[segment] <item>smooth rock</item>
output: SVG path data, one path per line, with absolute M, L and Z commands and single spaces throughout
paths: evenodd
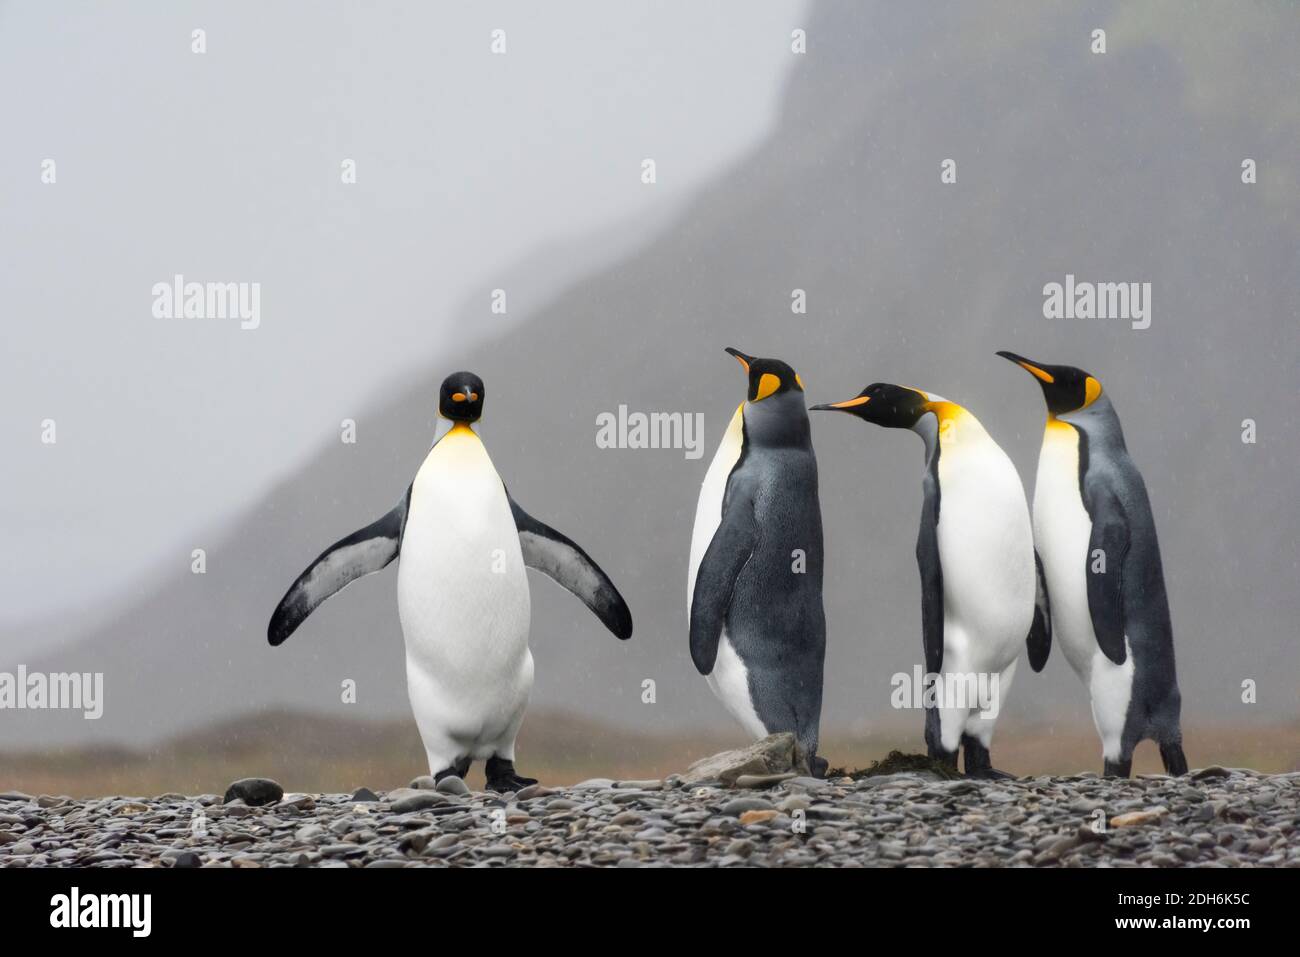
M 438 791 L 420 791 L 401 798 L 391 804 L 392 813 L 403 814 L 421 811 L 429 808 L 447 805 L 449 800 L 445 793 Z
M 731 787 L 741 775 L 809 774 L 807 758 L 798 747 L 793 733 L 784 732 L 766 737 L 744 748 L 719 753 L 695 762 L 682 776 L 683 783 L 689 786 L 715 779 Z
M 448 775 L 437 782 L 436 788 L 436 792 L 443 795 L 450 795 L 465 796 L 471 793 L 469 788 L 466 784 L 459 776 L 453 775 Z
M 516 801 L 525 801 L 548 796 L 557 793 L 552 789 L 548 788 L 540 784 L 527 785 L 515 794 Z
M 1158 806 L 1147 810 L 1129 812 L 1117 815 L 1111 818 L 1109 822 L 1112 827 L 1120 828 L 1155 823 L 1162 819 L 1169 812 L 1165 806 Z
M 754 797 L 741 797 L 728 801 L 721 809 L 721 814 L 732 817 L 738 817 L 746 812 L 755 811 L 777 811 L 776 806 L 770 801 Z
M 433 838 L 437 836 L 437 832 L 431 829 L 423 829 L 421 830 L 408 832 L 399 839 L 398 846 L 400 850 L 418 853 L 423 851 Z
M 283 797 L 283 788 L 274 780 L 263 778 L 245 778 L 233 782 L 226 791 L 223 800 L 226 804 L 239 800 L 251 807 L 263 806 L 275 803 Z

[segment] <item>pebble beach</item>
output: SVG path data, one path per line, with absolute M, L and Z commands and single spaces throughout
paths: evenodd
M 946 780 L 926 771 L 822 779 L 791 773 L 740 775 L 725 781 L 595 779 L 564 787 L 531 786 L 509 794 L 471 791 L 460 778 L 418 778 L 407 788 L 334 794 L 285 793 L 277 782 L 254 778 L 234 782 L 225 794 L 75 799 L 62 796 L 0 792 L 0 867 L 302 868 L 529 867 L 1218 867 L 1300 867 L 1300 772 L 1273 775 L 1211 766 L 1177 779 L 1154 774 L 1123 781 L 1090 774 L 1005 780 Z

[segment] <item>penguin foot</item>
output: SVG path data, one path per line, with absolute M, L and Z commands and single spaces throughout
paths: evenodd
M 486 786 L 487 790 L 502 794 L 519 791 L 524 788 L 538 783 L 537 779 L 521 777 L 517 775 L 507 778 L 488 779 Z
M 449 776 L 456 776 L 464 779 L 468 773 L 472 763 L 472 759 L 467 757 L 456 760 L 452 765 L 437 771 L 433 774 L 435 781 L 440 781 Z
M 1015 779 L 1016 775 L 989 766 L 971 771 L 967 771 L 965 776 L 969 779 L 998 780 L 1008 780 Z
M 829 763 L 827 759 L 819 756 L 814 756 L 810 762 L 810 770 L 813 777 L 819 779 L 824 779 L 829 768 Z
M 1167 773 L 1173 776 L 1181 776 L 1188 773 L 1188 765 L 1180 742 L 1172 742 L 1167 744 L 1161 743 L 1159 748 L 1164 767 Z
M 929 749 L 928 753 L 928 757 L 935 761 L 945 765 L 954 771 L 958 771 L 959 757 L 959 752 L 956 750 L 949 752 L 937 747 L 937 749 Z
M 950 751 L 945 750 L 942 745 L 934 742 L 927 741 L 927 756 L 933 760 L 943 763 L 955 771 L 958 767 L 959 750 L 955 749 Z
M 537 783 L 537 779 L 526 778 L 517 774 L 512 761 L 493 756 L 486 761 L 485 772 L 487 780 L 487 789 L 499 793 L 513 792 Z
M 965 777 L 972 779 L 1001 780 L 1012 779 L 1016 776 L 992 767 L 989 749 L 973 736 L 963 734 L 961 740 L 961 746 L 965 756 Z
M 1129 778 L 1131 775 L 1131 766 L 1132 762 L 1131 757 L 1124 760 L 1114 761 L 1105 758 L 1103 773 L 1104 777 L 1114 777 Z

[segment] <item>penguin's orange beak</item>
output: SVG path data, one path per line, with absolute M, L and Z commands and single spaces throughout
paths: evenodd
M 845 410 L 863 405 L 870 401 L 870 396 L 859 396 L 855 398 L 834 403 L 813 405 L 809 408 L 812 410 Z
M 1006 351 L 1000 351 L 996 354 L 1015 363 L 1044 383 L 1052 384 L 1056 381 L 1054 376 L 1031 361 L 1014 353 Z
M 747 355 L 732 347 L 726 347 L 724 351 L 736 358 L 748 373 L 753 357 Z

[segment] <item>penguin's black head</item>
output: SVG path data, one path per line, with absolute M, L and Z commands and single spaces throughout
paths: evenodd
M 1008 351 L 1000 351 L 996 354 L 1018 365 L 1037 379 L 1043 392 L 1049 412 L 1053 417 L 1080 410 L 1089 406 L 1102 394 L 1102 387 L 1098 380 L 1076 367 L 1038 363 Z
M 445 418 L 458 422 L 475 422 L 481 417 L 485 395 L 483 380 L 473 373 L 462 371 L 448 376 L 441 385 L 439 400 L 439 414 Z
M 779 360 L 752 357 L 728 347 L 727 352 L 741 363 L 748 375 L 747 402 L 742 404 L 745 429 L 745 441 L 756 447 L 778 448 L 802 448 L 810 442 L 810 430 L 802 381 L 789 365 Z
M 833 410 L 845 412 L 872 423 L 889 428 L 912 428 L 928 410 L 932 400 L 928 395 L 915 389 L 887 383 L 875 383 L 863 389 L 856 397 L 840 402 L 812 406 L 811 410 Z
M 725 351 L 737 359 L 745 369 L 749 378 L 749 385 L 747 398 L 749 402 L 756 403 L 774 396 L 784 395 L 792 391 L 803 393 L 803 383 L 797 373 L 786 363 L 777 359 L 758 358 L 749 356 L 728 346 Z

